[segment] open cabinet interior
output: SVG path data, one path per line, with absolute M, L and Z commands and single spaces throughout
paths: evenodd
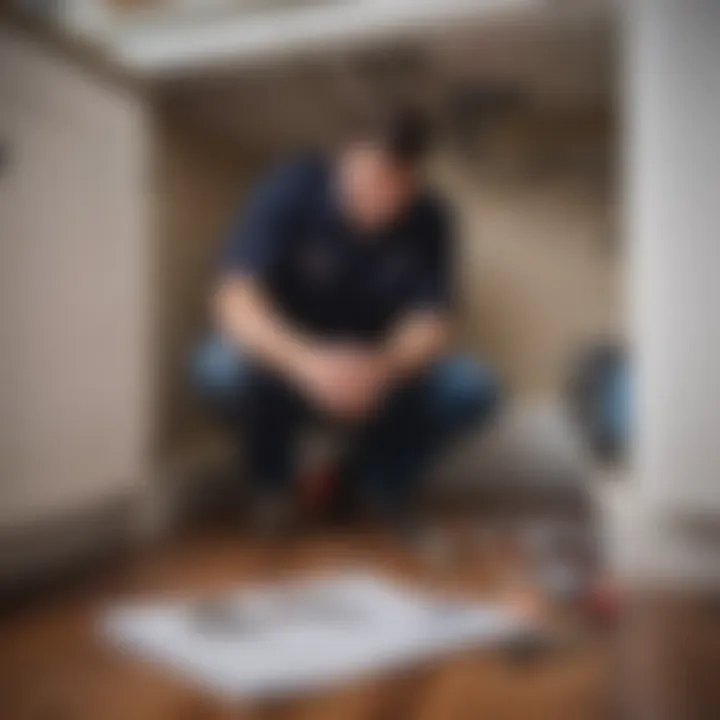
M 489 32 L 477 29 L 348 51 L 327 51 L 294 58 L 257 62 L 244 67 L 173 78 L 161 85 L 155 127 L 155 177 L 161 281 L 161 436 L 166 450 L 180 453 L 208 432 L 207 421 L 188 382 L 188 358 L 208 327 L 207 302 L 212 285 L 214 260 L 250 189 L 270 168 L 307 149 L 330 150 L 340 143 L 354 115 L 369 105 L 400 99 L 425 108 L 439 130 L 440 144 L 430 163 L 430 176 L 458 213 L 456 264 L 459 310 L 455 343 L 497 368 L 507 387 L 517 424 L 529 426 L 531 434 L 562 420 L 561 404 L 571 366 L 584 349 L 620 334 L 620 254 L 615 233 L 616 214 L 614 160 L 617 145 L 609 28 L 602 26 L 579 28 L 516 24 Z

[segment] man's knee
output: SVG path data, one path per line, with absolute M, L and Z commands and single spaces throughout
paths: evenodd
M 247 362 L 230 344 L 220 339 L 212 339 L 203 343 L 197 350 L 192 358 L 191 373 L 194 384 L 202 396 L 211 403 L 225 407 L 229 407 L 237 402 L 247 391 L 249 370 Z
M 285 414 L 294 409 L 298 401 L 291 388 L 280 378 L 250 360 L 229 343 L 220 339 L 212 339 L 201 346 L 196 353 L 192 365 L 192 373 L 195 384 L 201 394 L 214 408 L 235 416 Z
M 464 425 L 479 422 L 485 423 L 496 414 L 502 402 L 503 393 L 499 379 L 490 369 L 467 356 L 459 356 L 444 360 L 435 369 L 433 373 L 434 398 L 442 415 L 450 420 Z

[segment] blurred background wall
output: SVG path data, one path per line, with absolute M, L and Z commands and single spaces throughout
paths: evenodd
M 619 328 L 618 261 L 613 234 L 613 181 L 607 174 L 606 160 L 613 148 L 612 129 L 602 121 L 571 113 L 564 117 L 522 117 L 485 140 L 489 146 L 484 157 L 472 161 L 449 153 L 437 171 L 438 180 L 456 206 L 460 219 L 458 271 L 462 316 L 460 342 L 496 365 L 515 396 L 525 399 L 554 395 L 564 390 L 570 365 L 581 349 L 602 336 L 616 333 Z M 570 156 L 567 165 L 557 159 Z
M 235 149 L 183 121 L 182 117 L 160 112 L 155 115 L 152 183 L 158 261 L 157 288 L 159 311 L 157 343 L 160 361 L 157 374 L 159 411 L 158 442 L 171 453 L 173 446 L 192 440 L 191 435 L 201 431 L 202 418 L 189 379 L 189 364 L 193 349 L 209 328 L 207 311 L 217 253 L 237 208 L 252 180 L 252 170 Z

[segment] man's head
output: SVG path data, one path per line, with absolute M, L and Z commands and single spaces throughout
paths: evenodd
M 341 192 L 344 208 L 352 222 L 367 230 L 375 230 L 386 226 L 399 216 L 412 201 L 417 190 L 421 166 L 428 149 L 430 138 L 429 128 L 422 115 L 411 109 L 404 108 L 393 110 L 362 124 L 356 131 L 341 157 L 340 170 Z

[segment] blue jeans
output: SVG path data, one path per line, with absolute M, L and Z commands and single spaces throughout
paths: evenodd
M 467 356 L 453 356 L 442 359 L 412 380 L 394 391 L 386 398 L 382 409 L 361 425 L 351 430 L 350 474 L 359 491 L 372 502 L 399 510 L 411 500 L 426 469 L 451 440 L 470 428 L 487 424 L 497 411 L 501 398 L 500 384 L 490 371 Z M 213 340 L 202 346 L 194 360 L 193 375 L 204 397 L 231 423 L 242 429 L 252 476 L 256 481 L 280 487 L 291 484 L 294 474 L 295 442 L 303 425 L 322 418 L 296 390 L 281 378 L 245 358 L 232 346 L 220 340 Z

